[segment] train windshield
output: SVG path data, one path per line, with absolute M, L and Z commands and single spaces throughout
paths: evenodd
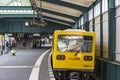
M 82 52 L 91 52 L 92 50 L 92 44 L 93 38 L 90 36 L 84 36 L 70 35 L 60 35 L 59 34 L 57 43 L 58 47 L 57 46 L 58 50 L 58 51 L 67 52 L 79 52 L 77 51 Z

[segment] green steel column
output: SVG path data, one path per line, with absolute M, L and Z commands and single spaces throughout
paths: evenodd
M 79 18 L 79 29 L 81 29 L 80 26 L 81 26 L 81 22 Z
M 73 24 L 72 29 L 75 29 L 76 22 L 75 24 L 74 22 L 74 26 Z
M 78 18 L 77 25 L 77 29 L 79 29 L 79 20 Z
M 80 26 L 80 29 L 82 29 L 82 26 Z
M 109 39 L 108 44 L 108 60 L 113 61 L 115 60 L 115 55 L 116 41 L 116 26 L 115 13 L 116 15 L 115 6 L 115 0 L 108 0 L 108 27 L 109 37 L 108 41 Z
M 100 57 L 103 58 L 103 21 L 102 8 L 102 0 L 100 0 Z M 104 79 L 103 73 L 105 72 L 103 71 L 104 69 L 102 61 L 101 60 L 100 65 L 101 69 L 100 74 L 101 79 Z
M 74 25 L 72 25 L 72 29 L 74 29 Z
M 94 6 L 102 0 L 94 0 L 96 1 L 91 3 L 93 4 L 89 7 L 89 9 L 93 9 L 92 12 L 92 17 L 93 15 L 92 20 L 93 31 L 95 31 L 95 24 L 94 11 Z
M 100 0 L 100 56 L 102 59 L 103 55 L 103 23 L 102 20 L 103 22 L 102 9 L 102 0 Z M 101 71 L 100 69 L 100 75 L 99 75 L 102 80 L 103 78 L 103 74 L 102 76 L 103 70 L 102 72 L 103 69 L 102 62 L 100 62 Z
M 102 59 L 103 55 L 103 21 L 102 8 L 102 0 L 100 0 L 100 56 Z
M 93 8 L 93 25 L 92 23 L 93 27 L 93 31 L 95 31 L 95 24 L 94 13 L 94 7 Z M 92 6 L 95 6 L 94 5 L 93 3 Z
M 82 29 L 81 22 L 81 16 L 80 19 L 80 29 Z
M 88 11 L 87 11 L 84 13 L 83 14 L 84 20 L 83 18 L 84 26 L 83 24 L 84 30 L 89 31 L 89 24 L 88 15 Z

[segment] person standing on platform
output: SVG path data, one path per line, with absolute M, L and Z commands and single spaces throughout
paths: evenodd
M 5 53 L 8 53 L 9 51 L 9 45 L 8 40 L 5 45 Z

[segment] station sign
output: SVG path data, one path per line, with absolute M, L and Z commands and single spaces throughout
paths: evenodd
M 25 26 L 30 27 L 44 27 L 45 25 L 45 23 L 43 22 L 34 22 L 30 21 L 32 22 L 25 22 Z

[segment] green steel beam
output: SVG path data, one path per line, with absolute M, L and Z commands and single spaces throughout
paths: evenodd
M 82 6 L 69 3 L 59 0 L 43 0 L 46 2 L 58 5 L 68 7 L 73 9 L 80 10 L 83 12 L 87 11 L 88 9 L 89 8 L 85 7 Z
M 14 21 L 14 22 L 18 21 L 16 22 L 21 21 L 19 22 L 24 21 L 33 21 L 33 18 L 31 17 L 27 18 L 29 17 L 8 17 L 6 18 L 2 18 L 0 21 Z M 57 24 L 69 27 L 70 28 L 72 27 L 67 25 L 54 22 L 53 21 L 45 20 L 45 22 L 48 21 L 46 22 Z M 37 21 L 37 20 L 36 19 L 36 21 Z
M 115 17 L 116 13 L 115 4 L 115 0 L 108 0 L 108 31 L 109 35 L 108 39 L 109 37 L 108 41 L 109 39 L 108 44 L 108 60 L 113 61 L 115 60 L 115 55 L 116 41 L 116 22 Z
M 0 10 L 32 10 L 32 6 L 0 6 Z
M 49 20 L 45 20 L 45 21 L 56 24 L 60 24 L 62 27 L 62 25 L 68 27 L 68 28 L 72 28 L 72 27 L 68 25 L 62 24 L 55 22 Z
M 1 10 L 32 10 L 32 7 L 31 6 L 23 6 L 21 7 L 21 6 L 16 6 L 15 8 L 14 6 L 2 6 L 2 7 L 0 7 Z M 59 13 L 59 12 L 50 11 L 50 10 L 42 9 L 42 11 L 47 13 L 54 14 L 59 16 L 66 17 L 73 19 L 74 20 L 78 19 L 77 17 L 71 16 L 65 14 Z M 34 17 L 32 14 L 1 14 L 0 17 Z M 59 20 L 63 22 L 64 21 L 64 22 L 68 22 L 63 20 L 63 21 L 61 20 Z M 55 18 L 55 19 L 58 20 Z M 53 18 L 54 19 L 54 18 Z M 69 22 L 68 23 L 69 23 Z M 70 24 L 71 24 L 71 23 Z
M 1 21 L 15 21 L 13 22 L 20 21 L 32 21 L 34 19 L 31 17 L 27 18 L 29 17 L 7 17 L 5 18 L 1 18 L 0 22 Z
M 20 17 L 25 18 L 29 18 L 29 17 L 33 18 L 35 16 L 32 14 L 1 14 L 0 17 L 3 18 L 8 18 L 15 17 L 22 18 Z M 62 20 L 50 17 L 44 16 L 42 17 L 44 18 L 51 19 L 57 21 L 69 24 L 71 25 L 74 24 L 74 23 Z M 36 16 L 37 16 L 37 15 L 36 14 Z
M 7 18 L 12 17 L 29 17 L 27 18 L 31 17 L 35 17 L 34 16 L 33 14 L 0 14 L 0 18 L 5 18 L 9 17 Z
M 50 13 L 51 14 L 60 16 L 70 18 L 74 20 L 77 20 L 78 18 L 79 17 L 72 16 L 65 14 L 53 11 L 52 11 L 45 9 L 42 8 L 42 12 Z
M 94 6 L 100 2 L 102 0 L 96 0 L 89 8 L 90 9 L 94 7 L 92 6 Z
M 0 6 L 0 10 L 32 10 L 32 6 Z M 72 16 L 65 14 L 53 11 L 48 10 L 46 9 L 42 9 L 42 12 L 44 12 L 56 15 L 64 17 L 70 18 L 74 20 L 77 20 L 78 18 L 74 16 Z
M 52 20 L 61 22 L 66 23 L 71 25 L 75 24 L 73 23 L 62 20 L 50 17 L 43 15 L 43 18 L 51 19 Z

